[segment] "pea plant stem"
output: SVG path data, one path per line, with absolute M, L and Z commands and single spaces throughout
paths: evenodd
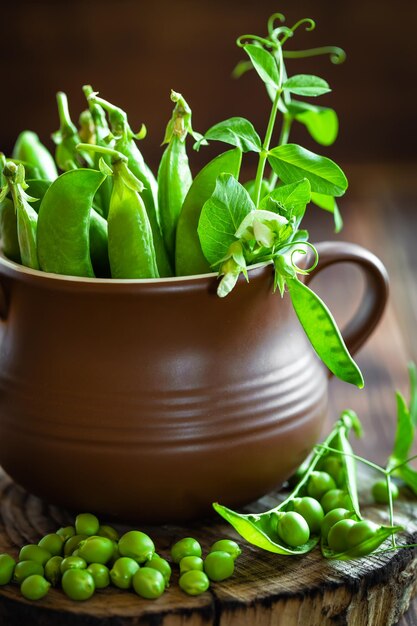
M 282 88 L 278 88 L 273 103 L 265 136 L 261 152 L 259 156 L 259 160 L 257 170 L 255 181 L 254 202 L 256 207 L 259 205 L 261 188 L 265 167 L 273 131 L 277 115 L 279 100 L 282 93 Z
M 386 476 L 388 472 L 385 469 L 374 463 L 364 458 L 354 454 L 339 450 L 323 444 L 318 444 L 315 448 L 325 449 L 331 452 L 341 455 L 348 456 L 384 474 Z
M 284 145 L 288 143 L 289 136 L 293 120 L 292 116 L 288 115 L 284 115 L 283 122 L 279 139 L 278 145 Z M 269 187 L 271 191 L 275 188 L 278 179 L 278 175 L 273 171 L 272 171 L 269 183 Z

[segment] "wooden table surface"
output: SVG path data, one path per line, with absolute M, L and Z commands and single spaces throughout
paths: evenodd
M 311 209 L 306 219 L 311 241 L 342 239 L 363 245 L 378 255 L 387 267 L 391 282 L 391 296 L 382 322 L 357 358 L 365 379 L 365 387 L 362 391 L 333 379 L 330 384 L 330 408 L 326 433 L 343 408 L 352 408 L 357 412 L 365 428 L 365 437 L 355 445 L 355 451 L 380 464 L 384 463 L 391 449 L 395 430 L 395 390 L 399 389 L 408 397 L 407 363 L 411 360 L 417 361 L 417 335 L 414 331 L 417 326 L 417 247 L 416 240 L 417 214 L 415 210 L 417 199 L 417 167 L 368 167 L 356 166 L 346 170 L 352 186 L 346 198 L 339 201 L 346 226 L 341 235 L 334 236 L 331 217 L 318 209 Z M 360 299 L 362 285 L 360 272 L 348 264 L 329 269 L 315 279 L 313 287 L 327 302 L 341 326 L 354 311 Z M 417 597 L 398 624 L 402 626 L 417 625 Z
M 340 238 L 363 245 L 379 256 L 387 268 L 390 278 L 390 296 L 388 305 L 382 321 L 366 345 L 358 354 L 357 359 L 365 378 L 365 389 L 359 390 L 333 379 L 330 384 L 331 407 L 328 421 L 333 420 L 343 408 L 351 408 L 356 411 L 364 424 L 365 436 L 354 448 L 358 453 L 380 464 L 384 463 L 391 449 L 395 430 L 395 390 L 399 389 L 408 399 L 408 386 L 407 363 L 411 360 L 417 361 L 417 167 L 399 165 L 395 167 L 381 166 L 357 166 L 346 169 L 351 187 L 344 199 L 339 201 L 344 221 L 343 232 L 335 236 L 331 231 L 331 224 L 324 214 L 310 213 L 308 226 L 311 241 Z M 349 317 L 357 305 L 361 284 L 360 276 L 349 267 L 340 266 L 326 272 L 326 276 L 318 277 L 313 286 L 328 303 L 338 322 Z M 408 611 L 399 622 L 399 626 L 409 626 L 417 624 L 417 598 L 412 601 Z

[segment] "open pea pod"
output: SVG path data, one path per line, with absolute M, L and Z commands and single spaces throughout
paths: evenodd
M 350 560 L 366 556 L 372 553 L 394 534 L 403 530 L 402 526 L 380 526 L 377 530 L 374 535 L 361 543 L 342 552 L 337 553 L 330 549 L 327 544 L 323 541 L 321 545 L 321 550 L 324 557 L 328 559 L 341 560 Z
M 217 177 L 224 172 L 238 178 L 241 163 L 242 151 L 237 148 L 226 152 L 216 157 L 205 166 L 196 176 L 184 200 L 177 224 L 175 254 L 176 274 L 180 276 L 207 273 L 211 271 L 210 266 L 203 253 L 197 230 L 201 212 L 203 205 L 210 197 L 215 189 Z
M 307 484 L 312 473 L 323 459 L 331 454 L 325 448 L 331 448 L 347 452 L 351 449 L 346 437 L 352 427 L 358 435 L 360 430 L 360 423 L 354 411 L 344 411 L 340 418 L 322 446 L 318 447 L 312 455 L 305 473 L 292 492 L 285 500 L 275 507 L 265 512 L 259 514 L 255 513 L 243 514 L 234 511 L 218 503 L 213 503 L 213 507 L 217 513 L 230 523 L 239 534 L 250 543 L 268 551 L 284 555 L 298 555 L 310 552 L 320 542 L 320 533 L 312 534 L 306 543 L 296 548 L 285 545 L 271 525 L 271 519 L 276 513 L 293 511 L 292 501 L 299 496 L 307 495 Z M 348 493 L 352 501 L 352 516 L 360 518 L 359 506 L 357 502 L 356 485 L 354 466 L 354 458 L 347 462 L 348 457 L 341 453 L 341 458 L 344 470 L 346 482 L 351 482 L 352 486 Z
M 294 309 L 305 332 L 318 356 L 333 374 L 342 380 L 363 388 L 364 384 L 363 377 L 359 368 L 349 352 L 333 317 L 325 303 L 308 287 L 296 278 L 287 278 L 287 284 Z

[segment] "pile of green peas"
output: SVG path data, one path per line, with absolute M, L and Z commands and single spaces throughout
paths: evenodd
M 138 530 L 131 530 L 120 536 L 117 530 L 110 526 L 101 524 L 95 514 L 83 513 L 76 517 L 74 526 L 66 526 L 42 537 L 38 543 L 26 545 L 21 548 L 17 561 L 8 554 L 0 554 L 0 585 L 15 583 L 19 585 L 22 595 L 29 600 L 39 600 L 47 594 L 50 587 L 60 587 L 69 598 L 76 601 L 84 601 L 92 597 L 95 591 L 112 585 L 120 589 L 133 589 L 141 598 L 154 599 L 160 597 L 169 585 L 172 571 L 170 563 L 155 552 L 154 541 L 145 533 Z M 201 545 L 194 538 L 188 537 L 176 542 L 171 549 L 172 562 L 179 564 L 180 573 L 179 584 L 182 590 L 189 595 L 197 595 L 206 591 L 212 581 L 219 582 L 231 576 L 234 570 L 234 561 L 241 552 L 237 542 L 226 539 L 216 541 L 203 561 Z
M 291 548 L 295 548 L 305 545 L 309 540 L 311 535 L 320 535 L 323 542 L 336 553 L 342 553 L 366 541 L 375 535 L 379 528 L 378 524 L 365 520 L 358 520 L 353 509 L 351 499 L 347 490 L 345 473 L 341 459 L 336 456 L 328 455 L 321 460 L 317 466 L 317 470 L 311 472 L 302 496 L 290 499 L 284 511 L 278 511 L 270 514 L 270 528 L 278 537 L 283 544 Z

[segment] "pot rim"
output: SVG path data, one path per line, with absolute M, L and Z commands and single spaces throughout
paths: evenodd
M 148 287 L 155 290 L 160 286 L 167 289 L 176 287 L 191 288 L 197 285 L 216 285 L 218 277 L 217 272 L 184 276 L 178 276 L 154 278 L 121 279 L 86 277 L 58 274 L 30 268 L 10 260 L 0 250 L 0 274 L 25 282 L 36 283 L 51 287 L 64 288 L 96 288 L 100 290 L 107 290 L 111 286 L 116 289 L 120 289 L 138 286 Z M 272 265 L 272 261 L 258 263 L 248 267 L 248 272 L 253 278 Z M 244 280 L 242 274 L 238 281 Z

